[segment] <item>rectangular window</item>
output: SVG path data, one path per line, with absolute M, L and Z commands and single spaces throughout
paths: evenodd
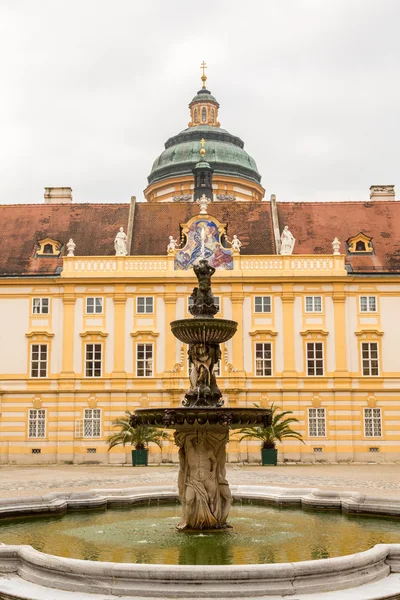
M 40 297 L 36 298 L 33 298 L 32 305 L 32 313 L 35 314 L 49 314 L 49 310 L 50 302 L 49 298 L 45 298 Z
M 324 408 L 308 408 L 309 433 L 309 437 L 324 437 L 326 434 L 326 416 Z
M 40 378 L 47 377 L 48 349 L 48 344 L 32 344 L 31 349 L 31 377 Z
M 45 409 L 29 409 L 28 420 L 28 438 L 45 438 L 46 434 L 46 413 Z
M 102 314 L 103 312 L 103 298 L 101 297 L 90 297 L 86 298 L 86 313 L 89 314 Z
M 269 296 L 256 296 L 254 299 L 254 312 L 257 313 L 271 313 L 271 297 Z
M 153 344 L 137 344 L 137 360 L 136 371 L 138 377 L 153 377 Z
M 376 296 L 360 296 L 360 312 L 377 312 L 377 305 Z
M 84 412 L 83 437 L 91 437 L 89 438 L 97 437 L 101 437 L 101 409 L 85 409 Z
M 323 354 L 323 343 L 319 342 L 308 342 L 306 351 L 307 353 L 307 376 L 320 376 L 324 375 Z
M 154 301 L 153 297 L 137 297 L 137 313 L 140 314 L 152 314 L 154 311 Z
M 378 437 L 382 436 L 382 423 L 381 408 L 364 408 L 364 421 L 365 437 Z
M 305 311 L 309 313 L 321 313 L 322 311 L 322 297 L 320 296 L 306 296 L 305 299 Z
M 272 376 L 272 346 L 270 342 L 266 343 L 255 343 L 255 366 L 256 376 Z
M 85 377 L 101 377 L 102 373 L 102 344 L 86 344 L 85 353 Z
M 364 341 L 361 345 L 362 359 L 362 372 L 363 376 L 379 376 L 379 370 L 378 347 L 378 343 L 374 342 L 370 342 L 364 343 Z
M 217 307 L 218 311 L 216 312 L 220 312 L 220 297 L 216 296 L 214 296 L 214 303 Z M 193 305 L 193 298 L 189 297 L 188 298 L 188 308 Z

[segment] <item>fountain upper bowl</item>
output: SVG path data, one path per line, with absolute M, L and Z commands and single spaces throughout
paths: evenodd
M 223 319 L 217 319 L 204 317 L 196 317 L 173 321 L 171 324 L 171 330 L 174 336 L 180 341 L 187 344 L 204 343 L 213 343 L 218 344 L 223 343 L 231 339 L 236 332 L 238 324 L 234 321 Z

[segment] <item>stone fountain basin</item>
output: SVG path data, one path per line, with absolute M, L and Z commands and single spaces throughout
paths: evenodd
M 231 339 L 236 332 L 238 324 L 234 321 L 223 319 L 206 318 L 198 317 L 179 320 L 171 322 L 171 330 L 174 336 L 180 341 L 187 344 L 202 343 L 209 343 L 218 344 L 223 343 Z
M 180 426 L 217 426 L 228 427 L 231 429 L 236 429 L 249 426 L 267 426 L 271 424 L 271 409 L 254 408 L 190 408 L 179 407 L 166 409 L 162 408 L 144 409 L 138 409 L 133 412 L 138 420 L 137 425 L 146 425 L 166 429 L 175 429 Z
M 67 558 L 45 554 L 26 545 L 0 545 L 0 597 L 27 600 L 67 600 L 77 598 L 89 600 L 90 594 L 100 594 L 92 598 L 107 600 L 123 596 L 133 600 L 177 598 L 267 598 L 292 598 L 310 600 L 309 594 L 315 594 L 315 600 L 342 600 L 346 598 L 358 600 L 381 600 L 399 597 L 400 544 L 378 544 L 369 550 L 346 556 L 293 563 L 238 565 L 184 565 L 115 563 Z M 115 489 L 52 493 L 40 497 L 10 498 L 0 500 L 0 513 L 2 517 L 65 512 L 68 508 L 81 509 L 138 504 L 156 500 L 177 499 L 178 494 L 174 485 L 154 488 Z M 233 497 L 271 504 L 341 510 L 347 513 L 400 516 L 399 501 L 393 498 L 372 497 L 357 493 L 324 491 L 308 488 L 288 488 L 234 485 L 232 489 Z M 348 590 L 336 594 L 332 590 Z

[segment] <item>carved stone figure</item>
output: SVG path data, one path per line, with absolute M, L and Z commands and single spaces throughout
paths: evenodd
M 336 236 L 332 243 L 333 253 L 335 255 L 340 255 L 340 249 L 341 243 Z
M 127 254 L 127 236 L 124 231 L 123 227 L 120 227 L 119 231 L 116 236 L 114 241 L 115 255 L 118 256 L 126 256 Z
M 280 254 L 283 255 L 291 255 L 293 251 L 295 242 L 295 239 L 292 234 L 289 230 L 287 225 L 286 225 L 283 230 L 281 236 L 281 245 Z
M 226 522 L 232 501 L 228 483 L 226 479 L 225 464 L 226 457 L 225 446 L 228 441 L 228 431 L 217 431 L 205 428 L 188 431 L 175 431 L 175 444 L 180 448 L 179 453 L 180 469 L 178 479 L 178 485 L 179 495 L 182 506 L 182 519 L 177 528 L 184 529 L 215 529 L 229 526 Z
M 73 257 L 76 246 L 76 245 L 71 237 L 66 245 L 68 253 L 67 256 L 69 257 Z
M 200 207 L 200 213 L 198 214 L 208 214 L 207 211 L 208 204 L 212 201 L 204 195 L 206 194 L 203 194 L 197 201 L 197 203 Z
M 169 236 L 169 242 L 167 246 L 167 252 L 170 254 L 174 253 L 176 248 L 180 247 L 179 246 L 178 241 L 173 238 L 173 236 Z
M 232 249 L 234 253 L 240 253 L 240 249 L 242 245 L 241 241 L 239 239 L 236 234 L 232 236 L 234 237 L 233 238 L 232 241 L 228 242 L 231 244 Z
M 211 291 L 211 277 L 215 272 L 215 268 L 209 265 L 208 261 L 205 259 L 201 259 L 198 264 L 193 266 L 193 269 L 197 277 L 200 286 L 194 288 L 191 297 L 193 304 L 188 308 L 191 314 L 196 317 L 212 317 L 219 311 L 214 302 L 214 298 Z
M 194 407 L 223 406 L 222 395 L 217 385 L 216 378 L 213 369 L 220 359 L 221 355 L 219 344 L 199 343 L 190 345 L 188 352 L 188 356 L 192 367 L 190 375 L 190 390 L 187 391 L 183 402 L 183 406 Z

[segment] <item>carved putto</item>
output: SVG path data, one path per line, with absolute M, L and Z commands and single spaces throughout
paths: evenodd
M 240 249 L 242 245 L 241 241 L 239 239 L 235 233 L 232 240 L 228 240 L 228 242 L 231 246 L 232 250 L 234 254 L 238 254 L 240 253 Z
M 67 254 L 68 257 L 73 257 L 76 246 L 76 245 L 71 237 L 66 245 L 68 253 Z
M 114 241 L 115 255 L 118 256 L 125 256 L 128 254 L 127 251 L 127 236 L 124 231 L 123 227 L 120 227 L 119 231 L 116 236 Z
M 169 236 L 169 242 L 167 246 L 167 250 L 168 254 L 173 254 L 178 247 L 179 249 L 179 245 L 178 241 L 173 238 L 173 236 Z
M 207 214 L 207 209 L 208 205 L 211 201 L 210 199 L 205 196 L 205 194 L 203 194 L 197 201 L 198 206 L 199 204 L 200 210 L 200 215 Z
M 292 234 L 289 230 L 287 225 L 286 225 L 283 230 L 281 236 L 281 245 L 280 254 L 283 255 L 291 255 L 293 251 L 295 243 L 295 239 Z

